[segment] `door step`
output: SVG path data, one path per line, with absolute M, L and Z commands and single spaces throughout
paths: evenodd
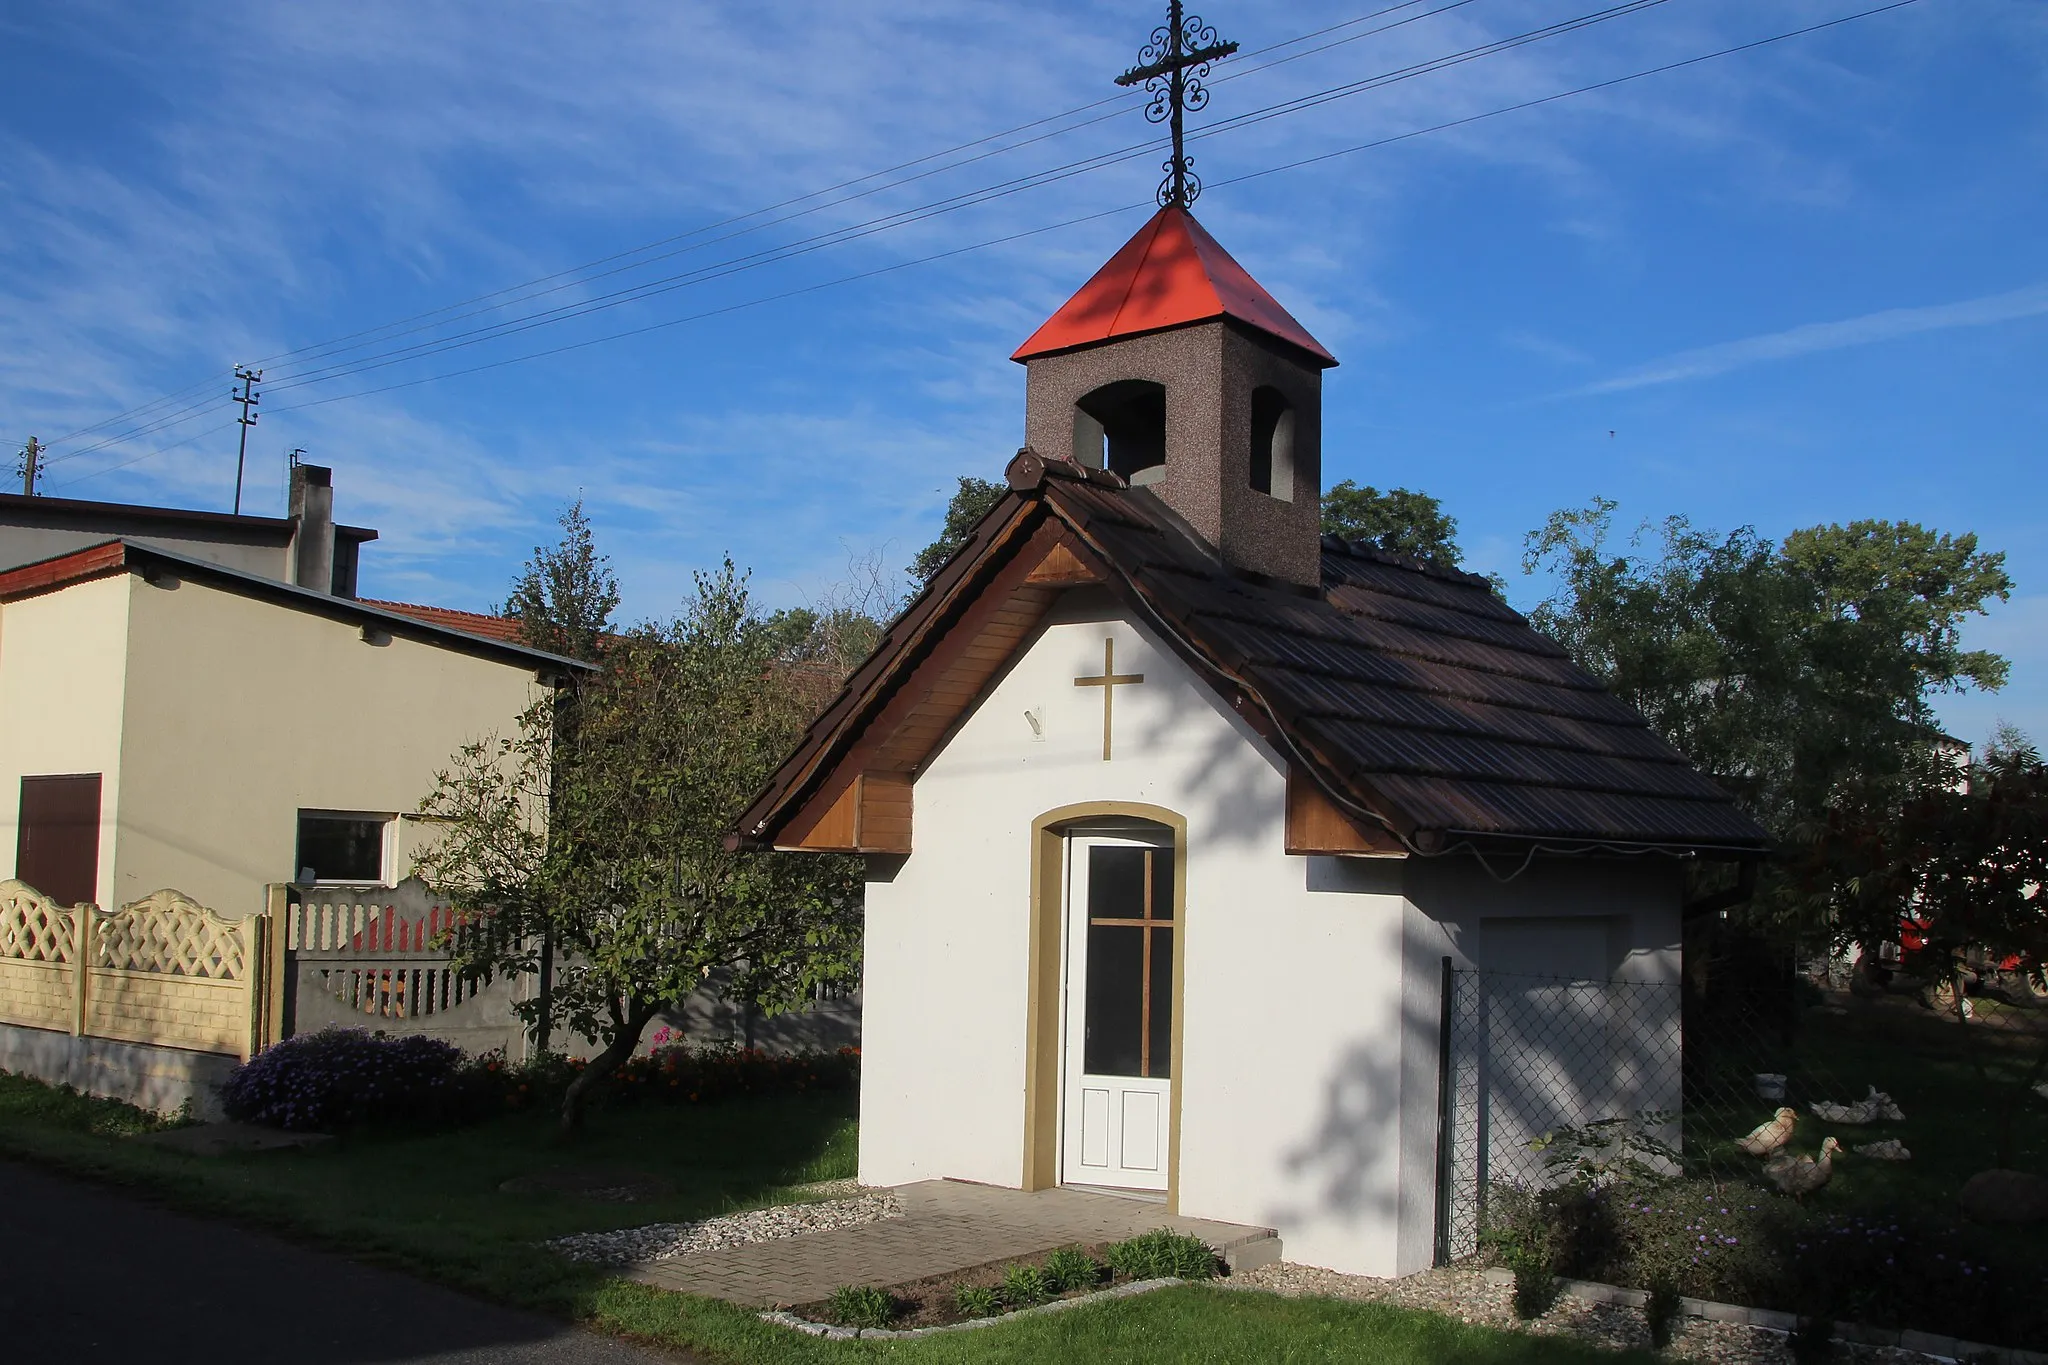
M 1215 1245 L 1215 1249 L 1233 1275 L 1249 1272 L 1283 1260 L 1282 1240 L 1269 1230 L 1257 1229 L 1248 1231 L 1244 1237 L 1233 1239 L 1221 1245 Z

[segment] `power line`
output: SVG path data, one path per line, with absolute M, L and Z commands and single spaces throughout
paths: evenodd
M 1141 203 L 1126 205 L 987 240 L 688 315 L 457 369 L 277 408 L 277 412 L 296 411 L 485 371 L 719 316 L 855 282 L 1149 206 Z M 1741 44 L 1510 105 L 1229 178 L 1216 184 L 1235 184 L 1493 118 L 1778 43 L 1907 7 L 1920 0 L 1893 0 L 1889 3 Z M 1553 35 L 1589 18 L 1583 17 L 1532 32 Z M 1646 7 L 1644 0 L 1605 12 L 1612 16 Z M 1339 88 L 1354 93 L 1374 80 L 1384 81 L 1397 73 Z M 1496 51 L 1517 42 L 1516 38 L 1485 45 L 1484 52 Z M 151 457 L 144 455 L 98 472 L 109 472 Z M 1261 109 L 1231 122 L 1241 122 L 1256 115 L 1275 116 Z M 1126 159 L 1136 153 L 1128 149 L 1111 155 Z M 1418 65 L 1431 70 L 1442 69 L 1437 62 Z M 1462 56 L 1469 60 L 1483 49 L 1472 49 Z M 1535 41 L 1528 35 L 1517 35 L 1521 41 Z M 338 379 L 358 370 L 328 376 Z
M 331 354 L 373 343 L 362 339 L 407 334 L 395 329 L 423 330 L 410 326 L 469 306 L 493 301 L 521 302 L 541 294 L 527 294 L 521 299 L 506 298 L 603 266 L 667 246 L 844 189 L 850 188 L 935 160 L 1112 105 L 1130 102 L 1135 96 L 1125 91 L 1063 112 L 1038 119 L 830 186 L 678 234 L 625 250 L 519 284 L 492 291 L 391 322 L 261 358 L 257 362 L 267 364 L 317 352 Z M 1238 79 L 1403 25 L 1468 5 L 1475 0 L 1452 0 L 1448 3 L 1377 29 L 1355 34 L 1268 62 L 1249 66 L 1238 63 L 1235 68 L 1219 77 L 1217 83 Z M 1013 144 L 862 192 L 861 196 L 850 196 L 805 212 L 816 211 L 945 171 L 1085 128 L 1117 116 L 1113 112 Z M 206 379 L 59 436 L 52 444 L 61 444 L 120 422 L 158 410 L 216 382 L 217 375 L 210 375 Z M 1425 2 L 1421 0 L 1403 0 L 1396 4 L 1243 54 L 1246 59 L 1268 54 L 1378 19 Z M 144 425 L 142 429 L 131 431 L 55 458 L 66 459 L 115 444 L 121 444 L 178 423 L 173 419 L 213 405 L 210 398 Z M 620 269 L 634 269 L 665 257 L 654 257 Z M 582 283 L 617 272 L 611 271 L 585 278 Z M 460 318 L 444 318 L 441 325 Z M 578 281 L 556 287 L 572 287 Z
M 486 300 L 496 300 L 465 312 L 456 312 L 435 322 L 422 322 L 399 330 L 401 323 L 369 330 L 342 340 L 353 343 L 346 345 L 326 344 L 303 348 L 271 359 L 282 359 L 290 356 L 305 356 L 307 360 L 342 354 L 376 344 L 376 340 L 355 340 L 356 337 L 368 338 L 374 332 L 384 332 L 377 340 L 389 340 L 419 331 L 431 330 L 501 309 L 507 305 L 527 302 L 590 283 L 647 267 L 659 261 L 702 250 L 785 223 L 851 203 L 896 188 L 901 187 L 1074 132 L 1121 116 L 1121 110 L 1102 115 L 848 194 L 824 203 L 819 203 L 713 236 L 703 236 L 721 227 L 746 221 L 836 190 L 861 183 L 892 172 L 880 172 L 859 181 L 850 181 L 831 189 L 785 201 L 783 203 L 625 252 L 619 253 L 586 267 L 572 268 L 543 278 L 526 286 L 514 286 L 471 301 L 473 303 L 484 303 Z M 1439 15 L 1476 2 L 1476 0 L 1451 0 L 1435 8 L 1395 21 L 1394 23 L 1343 38 L 1294 55 L 1232 73 L 1232 79 L 1248 76 L 1343 44 L 1376 35 L 1401 26 Z M 965 148 L 957 148 L 907 163 L 891 170 L 922 164 L 923 162 L 950 155 L 952 151 L 963 150 L 1034 127 L 1072 117 L 1073 115 L 1111 104 L 1122 103 L 1127 97 L 1116 95 L 1052 118 L 1036 121 L 1005 133 L 992 135 L 975 143 L 965 144 Z M 381 353 L 368 359 L 381 359 L 414 351 L 433 352 L 440 349 L 443 342 L 488 333 L 495 328 L 510 328 L 511 330 L 527 330 L 513 325 L 527 319 L 515 319 L 432 341 L 416 343 L 414 346 Z M 841 227 L 797 243 L 766 249 L 761 256 L 788 250 L 789 246 L 824 240 L 835 234 L 886 222 L 889 218 L 915 213 L 922 215 L 923 210 L 934 207 L 932 204 L 901 211 L 849 227 Z M 1065 168 L 1054 168 L 1054 172 L 1040 172 L 985 188 L 1002 188 L 1034 180 L 1044 183 L 1050 179 L 1062 178 L 1054 172 L 1079 166 L 1084 169 L 1093 168 L 1084 164 L 1095 158 L 1084 158 L 1082 163 L 1069 163 Z M 1410 8 L 1423 0 L 1410 0 L 1334 27 L 1352 27 L 1401 9 Z M 631 295 L 635 291 L 681 279 L 683 276 L 666 277 L 652 282 L 643 282 L 609 294 L 598 296 L 601 300 Z M 526 318 L 545 317 L 549 312 L 568 311 L 572 315 L 585 311 L 591 300 L 559 305 L 540 314 L 529 314 Z M 630 263 L 603 270 L 594 274 L 583 273 L 597 266 L 629 256 L 643 257 Z M 688 240 L 693 237 L 703 237 L 703 239 L 686 246 L 677 246 L 660 254 L 646 255 L 657 248 Z M 316 371 L 302 370 L 284 377 L 295 384 L 306 382 L 308 376 Z M 341 372 L 358 364 L 362 358 L 319 368 Z M 419 319 L 451 312 L 466 305 L 458 304 L 436 311 L 434 314 L 422 314 Z M 985 190 L 967 191 L 953 198 L 970 197 L 985 193 Z M 1139 145 L 1148 150 L 1154 145 L 1152 142 Z M 939 205 L 951 202 L 951 199 L 938 201 Z M 1646 0 L 1648 3 L 1661 3 L 1662 0 Z M 1267 52 L 1285 44 L 1264 49 Z M 316 356 L 312 352 L 323 352 L 324 356 Z M 507 298 L 506 295 L 520 295 L 517 298 Z M 1304 41 L 1306 39 L 1289 40 L 1290 42 Z M 741 261 L 752 257 L 741 257 Z M 547 288 L 539 288 L 543 283 Z
M 296 411 L 481 372 L 719 316 L 847 284 L 1135 210 L 1153 207 L 1149 199 L 968 245 L 697 313 L 455 370 L 286 406 L 276 412 Z M 1811 25 L 1548 95 L 1233 177 L 1216 184 L 1236 184 L 1421 137 L 1757 49 L 1917 4 L 1921 0 L 1893 0 L 1886 4 Z
M 914 207 L 650 281 L 644 281 L 605 294 L 385 352 L 295 374 L 272 384 L 279 391 L 321 383 L 511 336 L 793 258 L 1100 169 L 1152 153 L 1164 143 L 1151 139 Z M 1452 67 L 1662 5 L 1669 0 L 1628 0 L 1622 4 L 1322 91 L 1273 104 L 1202 128 L 1195 136 L 1203 138 Z

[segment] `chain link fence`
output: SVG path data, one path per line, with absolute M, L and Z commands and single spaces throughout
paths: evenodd
M 1857 969 L 1825 956 L 1791 971 L 1787 953 L 1775 975 L 1726 971 L 1709 991 L 1672 982 L 1571 979 L 1442 966 L 1436 1260 L 1447 1264 L 1477 1251 L 1490 1193 L 1502 1187 L 1537 1191 L 1566 1177 L 1565 1158 L 1613 1156 L 1622 1130 L 1632 1130 L 1669 1175 L 1762 1182 L 1762 1160 L 1740 1141 L 1793 1109 L 1788 1149 L 1812 1156 L 1825 1136 L 1837 1136 L 1847 1161 L 1885 1163 L 1885 1175 L 1951 1207 L 1969 1174 L 1994 1167 L 2039 1165 L 2048 1152 L 2048 1013 L 2039 984 L 1987 969 L 1970 973 L 1961 1012 L 1951 984 L 1931 984 L 1878 962 Z M 1915 1150 L 1899 1162 L 1886 1142 Z

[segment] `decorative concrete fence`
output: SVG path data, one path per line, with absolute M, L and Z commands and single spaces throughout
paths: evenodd
M 527 1034 L 513 1007 L 530 987 L 523 979 L 473 980 L 451 969 L 445 942 L 457 929 L 452 910 L 416 878 L 407 878 L 394 887 L 345 888 L 272 885 L 268 913 L 278 932 L 273 936 L 270 978 L 279 985 L 268 1004 L 270 1036 L 281 1038 L 337 1025 L 443 1038 L 473 1053 L 496 1049 L 517 1060 L 526 1054 Z
M 248 1058 L 271 1038 L 265 1028 L 267 917 L 257 915 L 231 921 L 167 888 L 110 913 L 88 904 L 64 908 L 19 880 L 0 881 L 0 1022 L 94 1038 Z

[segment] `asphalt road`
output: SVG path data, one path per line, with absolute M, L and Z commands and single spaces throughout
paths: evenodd
M 682 1357 L 654 1352 L 477 1300 L 398 1274 L 294 1246 L 270 1236 L 174 1213 L 111 1191 L 0 1162 L 0 1360 L 9 1365 L 133 1365 L 399 1365 L 677 1365 Z

